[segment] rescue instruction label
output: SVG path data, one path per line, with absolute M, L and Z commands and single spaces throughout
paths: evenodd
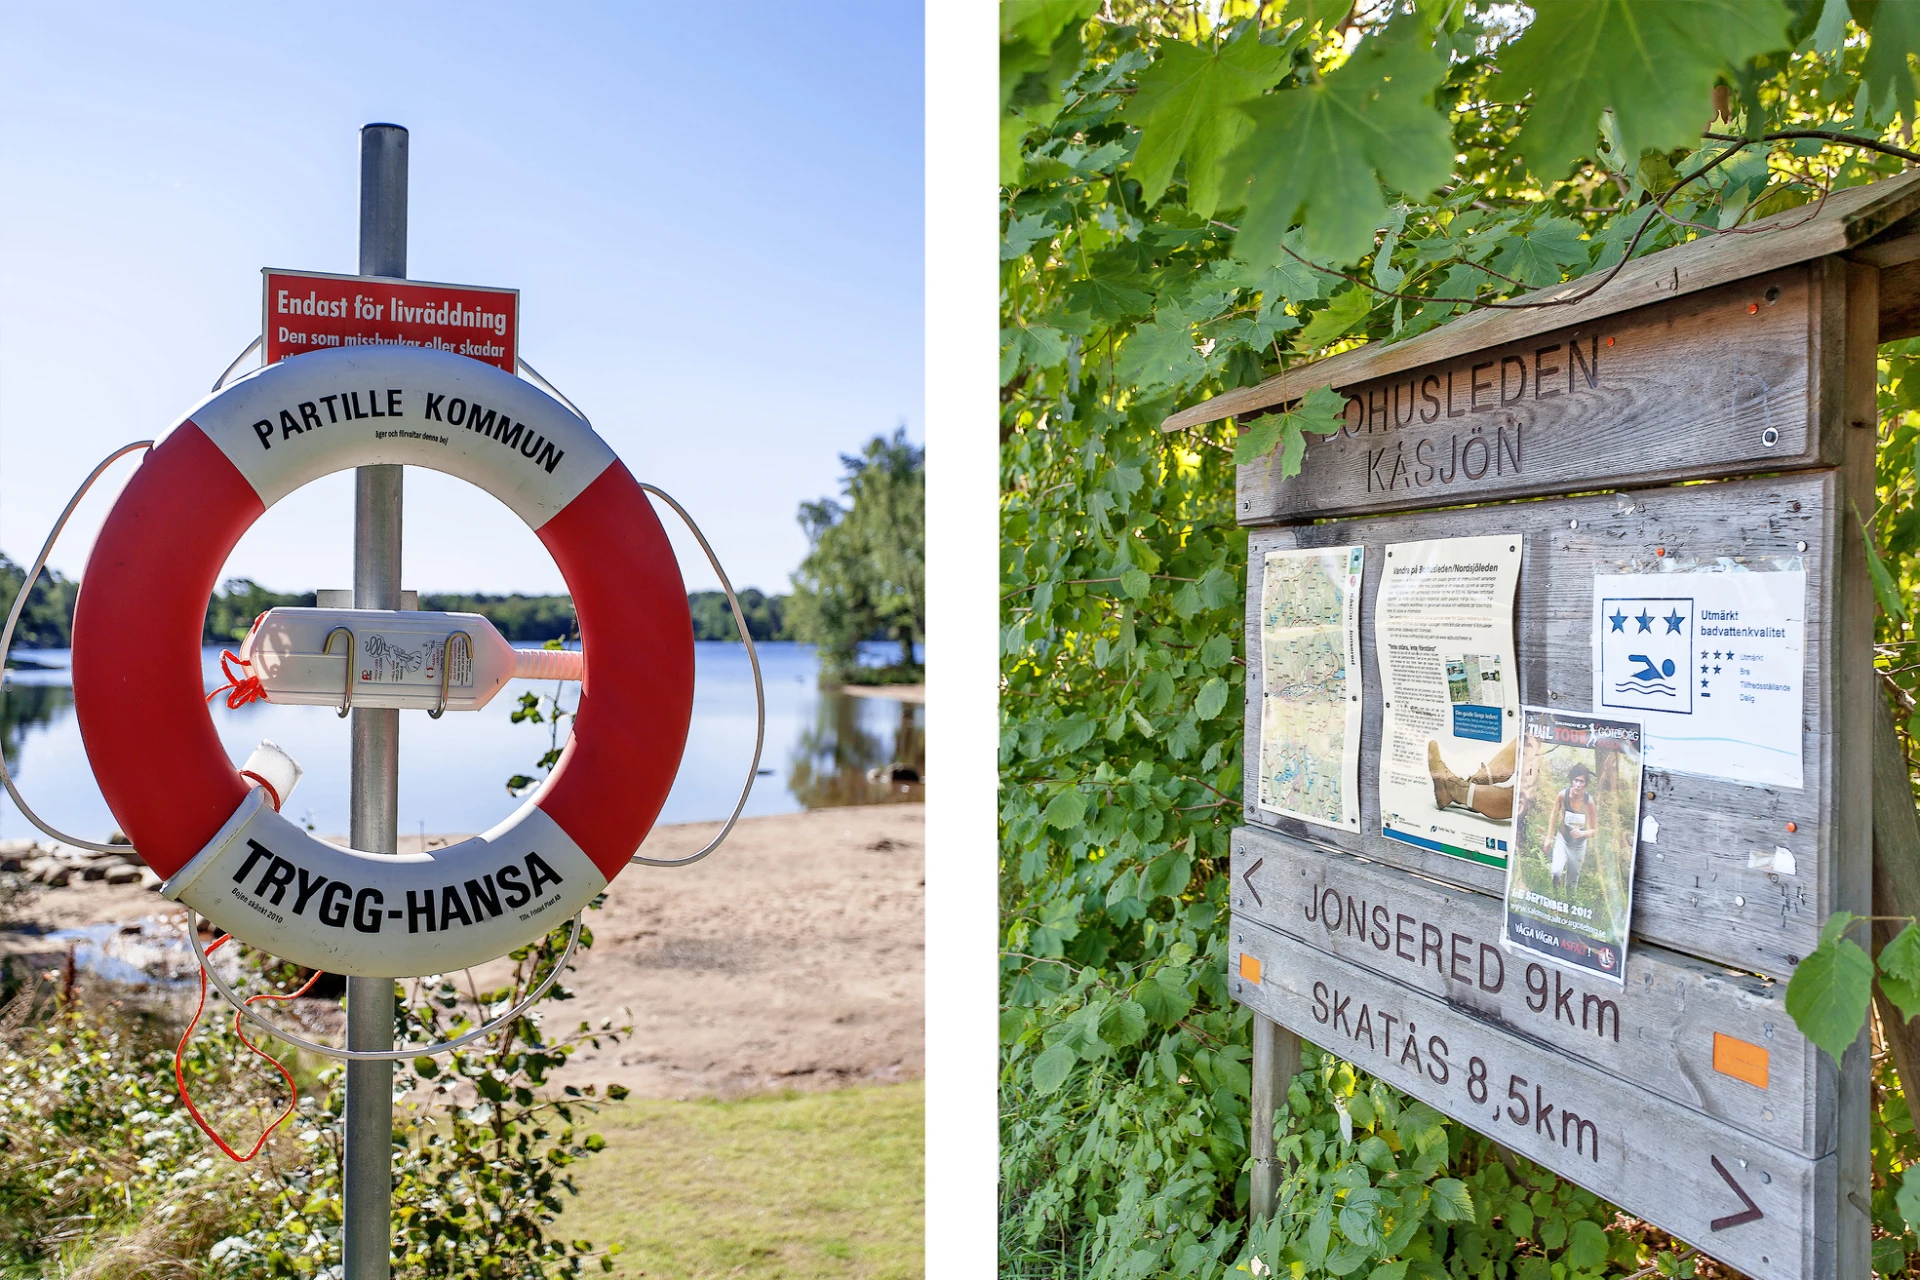
M 373 345 L 411 346 L 463 355 L 517 374 L 519 290 L 294 271 L 263 268 L 263 336 L 265 365 L 314 350 Z

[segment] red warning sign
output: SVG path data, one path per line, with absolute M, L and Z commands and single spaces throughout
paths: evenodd
M 518 290 L 270 269 L 263 269 L 263 333 L 265 365 L 314 350 L 367 345 L 400 345 L 445 351 L 469 357 L 517 374 Z

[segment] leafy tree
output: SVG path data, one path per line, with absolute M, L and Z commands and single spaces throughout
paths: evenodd
M 48 569 L 34 584 L 15 630 L 14 644 L 21 648 L 50 649 L 64 648 L 70 645 L 70 621 L 79 583 Z M 0 610 L 10 610 L 25 576 L 25 568 L 0 553 Z
M 857 666 L 856 645 L 866 639 L 889 639 L 901 645 L 900 668 L 915 667 L 914 645 L 923 639 L 925 626 L 924 450 L 909 441 L 902 426 L 890 437 L 874 436 L 859 455 L 842 455 L 844 505 L 831 498 L 801 504 L 799 517 L 811 547 L 795 576 L 787 614 L 794 638 L 819 645 L 823 679 L 844 679 Z
M 211 599 L 203 632 L 203 643 L 228 645 L 242 642 L 256 618 L 266 611 L 278 607 L 312 607 L 316 601 L 315 593 L 281 593 L 270 591 L 244 576 L 226 580 Z
M 1694 1264 L 1651 1228 L 1616 1226 L 1610 1207 L 1313 1051 L 1288 1096 L 1286 1213 L 1247 1233 L 1247 1019 L 1226 992 L 1227 836 L 1240 811 L 1245 543 L 1232 507 L 1236 461 L 1297 473 L 1308 435 L 1339 429 L 1337 396 L 1309 396 L 1289 411 L 1161 434 L 1168 413 L 1358 342 L 1395 340 L 1575 276 L 1600 289 L 1627 258 L 1764 217 L 1920 161 L 1902 132 L 1915 115 L 1914 6 L 1823 0 L 1537 0 L 1528 8 L 1462 0 L 1229 0 L 1214 6 L 1119 0 L 1010 0 L 1002 5 L 1002 508 L 1003 1264 L 1010 1273 L 1071 1260 L 1086 1276 L 1219 1276 L 1250 1261 L 1300 1276 L 1594 1276 L 1615 1268 L 1688 1275 Z M 1913 499 L 1920 393 L 1908 393 L 1903 350 L 1891 358 L 1881 528 L 1891 527 L 1888 619 L 1920 577 L 1920 514 Z M 1901 1274 L 1916 1240 L 1898 1195 L 1919 1148 L 1885 1069 L 1875 1144 L 1877 1267 Z
M 756 588 L 746 588 L 736 593 L 746 620 L 748 633 L 757 641 L 788 639 L 785 615 L 788 596 L 768 596 Z M 724 593 L 719 591 L 689 593 L 689 604 L 692 613 L 696 640 L 737 641 L 740 637 L 739 629 Z

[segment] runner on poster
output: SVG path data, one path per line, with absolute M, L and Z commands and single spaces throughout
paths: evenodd
M 1359 830 L 1358 762 L 1361 736 L 1358 611 L 1365 547 L 1357 546 L 1274 551 L 1265 555 L 1261 602 L 1261 673 L 1259 806 L 1267 811 L 1345 830 Z
M 1506 866 L 1511 825 L 1519 698 L 1512 612 L 1522 550 L 1520 534 L 1401 543 L 1388 546 L 1375 615 L 1375 636 L 1383 693 L 1380 793 L 1383 836 L 1419 847 L 1497 867 Z
M 1636 720 L 1525 708 L 1520 751 L 1519 782 L 1515 798 L 1514 851 L 1508 867 L 1504 942 L 1508 949 L 1525 951 L 1565 967 L 1624 984 L 1643 770 L 1642 725 Z
M 1806 575 L 1802 570 L 1715 570 L 1595 576 L 1594 583 L 1594 707 L 1600 711 L 1623 711 L 1644 719 L 1647 767 L 1725 779 L 1752 785 L 1801 787 Z

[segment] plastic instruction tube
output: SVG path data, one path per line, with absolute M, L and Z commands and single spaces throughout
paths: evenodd
M 477 710 L 486 705 L 511 678 L 580 680 L 585 660 L 579 650 L 515 649 L 483 615 L 468 613 L 289 608 L 270 609 L 256 620 L 239 653 L 268 702 L 296 705 L 354 706 L 433 710 Z

